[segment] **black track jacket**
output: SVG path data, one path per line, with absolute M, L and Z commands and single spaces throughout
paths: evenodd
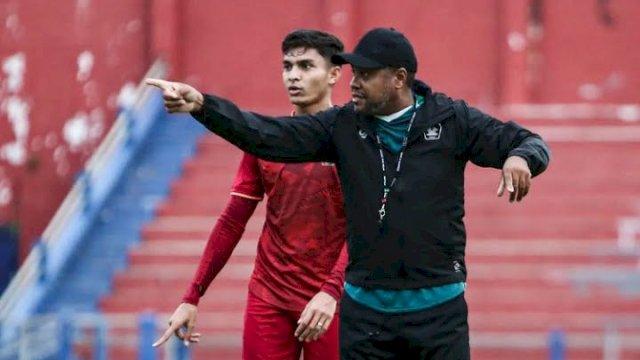
M 464 169 L 468 161 L 483 167 L 501 168 L 509 156 L 516 155 L 526 159 L 534 176 L 546 170 L 550 155 L 548 148 L 539 136 L 512 122 L 504 123 L 441 93 L 433 93 L 426 84 L 416 81 L 413 91 L 425 98 L 425 104 L 418 109 L 414 124 L 410 132 L 400 173 L 386 203 L 386 216 L 381 223 L 378 217 L 383 190 L 382 170 L 379 148 L 373 130 L 371 117 L 355 112 L 352 103 L 313 115 L 290 117 L 272 117 L 241 111 L 237 106 L 222 98 L 206 95 L 203 110 L 192 115 L 210 130 L 244 150 L 266 160 L 285 162 L 325 161 L 336 163 L 342 186 L 347 224 L 347 239 L 349 258 L 346 281 L 361 287 L 392 290 L 422 288 L 466 281 L 466 269 L 464 260 L 466 237 L 464 222 Z M 398 156 L 383 148 L 388 180 L 394 177 Z

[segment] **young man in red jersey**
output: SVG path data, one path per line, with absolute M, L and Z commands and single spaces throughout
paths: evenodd
M 338 301 L 342 293 L 347 256 L 345 245 L 345 224 L 342 195 L 335 167 L 329 163 L 312 163 L 284 164 L 262 160 L 245 153 L 233 185 L 230 200 L 211 233 L 197 272 L 170 321 L 170 326 L 153 346 L 160 346 L 174 333 L 187 343 L 199 341 L 199 334 L 192 332 L 196 319 L 198 301 L 216 275 L 224 266 L 241 237 L 247 222 L 264 194 L 268 197 L 266 220 L 259 242 L 255 266 L 250 282 L 244 325 L 243 346 L 243 359 L 299 360 L 302 351 L 305 360 L 327 360 L 339 358 L 338 339 L 338 318 L 334 317 Z M 282 42 L 283 62 L 283 81 L 296 115 L 313 114 L 332 107 L 331 96 L 333 87 L 340 75 L 340 67 L 331 63 L 331 56 L 344 50 L 343 45 L 335 36 L 315 30 L 299 30 L 288 34 Z

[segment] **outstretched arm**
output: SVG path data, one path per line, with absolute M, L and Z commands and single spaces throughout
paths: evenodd
M 463 128 L 463 149 L 471 161 L 479 166 L 501 168 L 502 172 L 497 194 L 501 197 L 505 190 L 509 193 L 509 201 L 521 201 L 523 197 L 527 195 L 531 186 L 531 178 L 540 174 L 547 168 L 550 158 L 550 150 L 540 136 L 512 122 L 502 122 L 476 109 L 466 106 L 465 116 L 461 119 Z
M 188 112 L 211 131 L 219 135 L 243 150 L 267 160 L 282 162 L 336 161 L 332 145 L 331 134 L 338 109 L 331 109 L 317 114 L 291 117 L 273 117 L 242 111 L 232 102 L 213 95 L 204 95 L 192 87 L 186 84 L 155 79 L 147 79 L 146 83 L 160 88 L 163 92 L 163 97 L 167 111 L 172 112 Z

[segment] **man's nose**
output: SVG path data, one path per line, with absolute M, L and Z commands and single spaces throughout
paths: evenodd
M 358 78 L 354 76 L 351 78 L 350 85 L 351 89 L 359 89 L 360 87 L 360 83 Z
M 296 81 L 300 80 L 301 76 L 300 71 L 299 72 L 296 68 L 292 68 L 287 74 L 287 79 L 290 81 Z

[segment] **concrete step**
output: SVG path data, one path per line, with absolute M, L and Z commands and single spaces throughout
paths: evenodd
M 545 214 L 529 215 L 516 209 L 497 216 L 493 213 L 467 213 L 466 222 L 470 234 L 469 239 L 476 237 L 489 238 L 565 238 L 573 239 L 578 238 L 592 239 L 617 238 L 617 222 L 605 215 L 582 215 L 574 214 L 562 216 L 549 212 Z M 202 233 L 208 234 L 216 222 L 216 218 L 209 216 L 162 216 L 144 226 L 142 232 L 145 238 L 163 233 L 167 235 L 172 233 L 181 235 L 173 238 L 183 237 L 190 232 L 198 236 L 185 236 L 192 238 L 203 238 Z M 259 234 L 263 228 L 264 218 L 257 216 L 253 216 L 247 225 L 247 235 L 252 234 Z M 513 204 L 504 203 L 504 207 L 510 206 L 514 208 Z
M 475 261 L 466 263 L 470 280 L 492 279 L 496 281 L 511 280 L 542 279 L 558 281 L 566 281 L 570 275 L 577 272 L 596 273 L 605 271 L 634 274 L 637 270 L 637 263 L 627 264 L 622 263 L 612 264 L 595 264 L 591 263 L 577 264 L 568 263 L 560 259 L 550 260 L 542 264 L 533 262 L 525 263 L 513 258 L 507 258 L 499 262 L 485 262 Z M 136 264 L 128 267 L 118 276 L 126 276 L 131 279 L 158 279 L 158 281 L 167 281 L 173 279 L 191 279 L 198 265 L 195 261 L 191 264 L 173 264 L 169 266 L 165 264 Z M 253 269 L 253 262 L 239 261 L 232 257 L 229 262 L 223 269 L 217 278 L 248 279 Z
M 552 238 L 533 241 L 519 239 L 479 239 L 470 241 L 467 247 L 467 256 L 473 257 L 479 260 L 486 259 L 495 259 L 515 257 L 525 262 L 529 257 L 538 260 L 546 258 L 563 260 L 575 258 L 585 261 L 602 260 L 606 262 L 610 258 L 618 260 L 624 260 L 633 257 L 625 257 L 616 252 L 617 244 L 616 240 L 588 239 L 557 239 Z M 161 239 L 144 242 L 131 250 L 131 255 L 140 256 L 201 256 L 207 240 L 199 239 L 186 239 L 161 240 Z M 232 256 L 255 256 L 258 245 L 258 239 L 252 238 L 244 237 L 237 245 Z
M 145 224 L 142 230 L 142 239 L 155 239 L 159 240 L 180 239 L 202 239 L 206 240 L 217 221 L 217 217 L 207 216 L 164 216 L 156 218 L 153 222 Z M 252 238 L 258 238 L 262 230 L 264 222 L 264 217 L 257 215 L 251 218 L 246 226 L 244 236 Z
M 590 288 L 588 292 L 581 294 L 562 286 L 531 287 L 527 285 L 513 285 L 507 288 L 501 286 L 487 287 L 474 287 L 472 282 L 465 295 L 472 311 L 547 311 L 551 313 L 576 312 L 607 312 L 615 314 L 640 313 L 640 296 L 627 296 L 619 295 L 610 289 L 598 288 Z M 129 288 L 117 290 L 101 302 L 101 306 L 122 311 L 132 311 L 127 306 L 132 306 L 136 309 L 154 308 L 159 311 L 166 311 L 175 305 L 183 293 L 177 293 L 167 296 L 167 290 L 162 288 Z M 223 288 L 213 284 L 207 293 L 208 299 L 199 306 L 206 311 L 218 311 L 241 308 L 246 298 L 247 291 L 245 286 Z
M 550 211 L 546 214 L 525 216 L 521 214 L 508 213 L 498 216 L 480 213 L 467 213 L 466 220 L 468 239 L 485 238 L 544 239 L 544 238 L 573 239 L 581 238 L 588 239 L 596 239 L 617 238 L 617 223 L 607 216 L 595 215 L 587 216 L 573 215 L 559 216 Z
M 626 319 L 639 319 L 640 311 L 631 312 L 627 314 L 613 315 L 606 312 L 586 312 L 572 311 L 561 313 L 542 311 L 523 311 L 515 313 L 510 311 L 502 310 L 488 311 L 472 310 L 469 314 L 469 324 L 472 332 L 503 332 L 536 331 L 544 332 L 553 329 L 561 329 L 570 333 L 587 331 L 602 332 L 609 325 L 617 323 L 624 323 Z M 620 333 L 640 334 L 640 328 L 628 329 L 619 329 Z
M 201 256 L 208 240 L 204 239 L 177 239 L 175 240 L 162 240 L 148 241 L 141 243 L 138 247 L 131 249 L 130 255 L 135 256 Z M 255 256 L 258 240 L 243 237 L 234 249 L 233 256 Z
M 166 293 L 172 293 L 176 292 L 181 296 L 190 284 L 191 282 L 191 278 L 175 278 L 157 279 L 135 278 L 129 277 L 124 274 L 121 276 L 115 276 L 113 284 L 114 284 L 113 289 L 116 291 L 132 288 L 143 289 L 164 289 Z M 210 287 L 223 288 L 229 288 L 246 290 L 249 282 L 249 278 L 240 279 L 242 278 L 218 277 L 212 283 Z M 114 294 L 113 290 L 110 294 Z
M 614 218 L 636 214 L 640 214 L 640 199 L 626 195 L 597 192 L 585 193 L 578 193 L 572 192 L 570 198 L 559 196 L 557 192 L 534 191 L 520 203 L 508 203 L 505 198 L 498 198 L 491 189 L 486 189 L 487 191 L 467 193 L 465 208 L 468 213 L 477 213 L 500 214 L 513 211 L 529 215 L 537 215 L 548 214 L 552 208 L 554 213 L 559 216 L 572 215 L 586 215 L 590 216 L 597 215 Z
M 521 264 L 534 264 L 542 268 L 548 264 L 553 264 L 561 261 L 567 265 L 584 265 L 597 262 L 600 265 L 626 265 L 631 269 L 638 263 L 638 259 L 633 257 L 623 257 L 618 255 L 598 256 L 594 254 L 586 255 L 564 255 L 560 254 L 556 255 L 528 255 L 517 256 Z M 177 253 L 176 255 L 166 254 L 139 254 L 135 253 L 129 255 L 129 262 L 130 266 L 141 265 L 163 264 L 167 266 L 198 264 L 203 253 L 199 252 L 191 255 Z M 502 262 L 511 260 L 503 255 L 484 255 L 469 253 L 465 260 L 470 264 L 490 264 L 498 266 Z M 252 264 L 255 259 L 255 250 L 252 254 L 246 255 L 234 253 L 229 261 L 236 264 Z

